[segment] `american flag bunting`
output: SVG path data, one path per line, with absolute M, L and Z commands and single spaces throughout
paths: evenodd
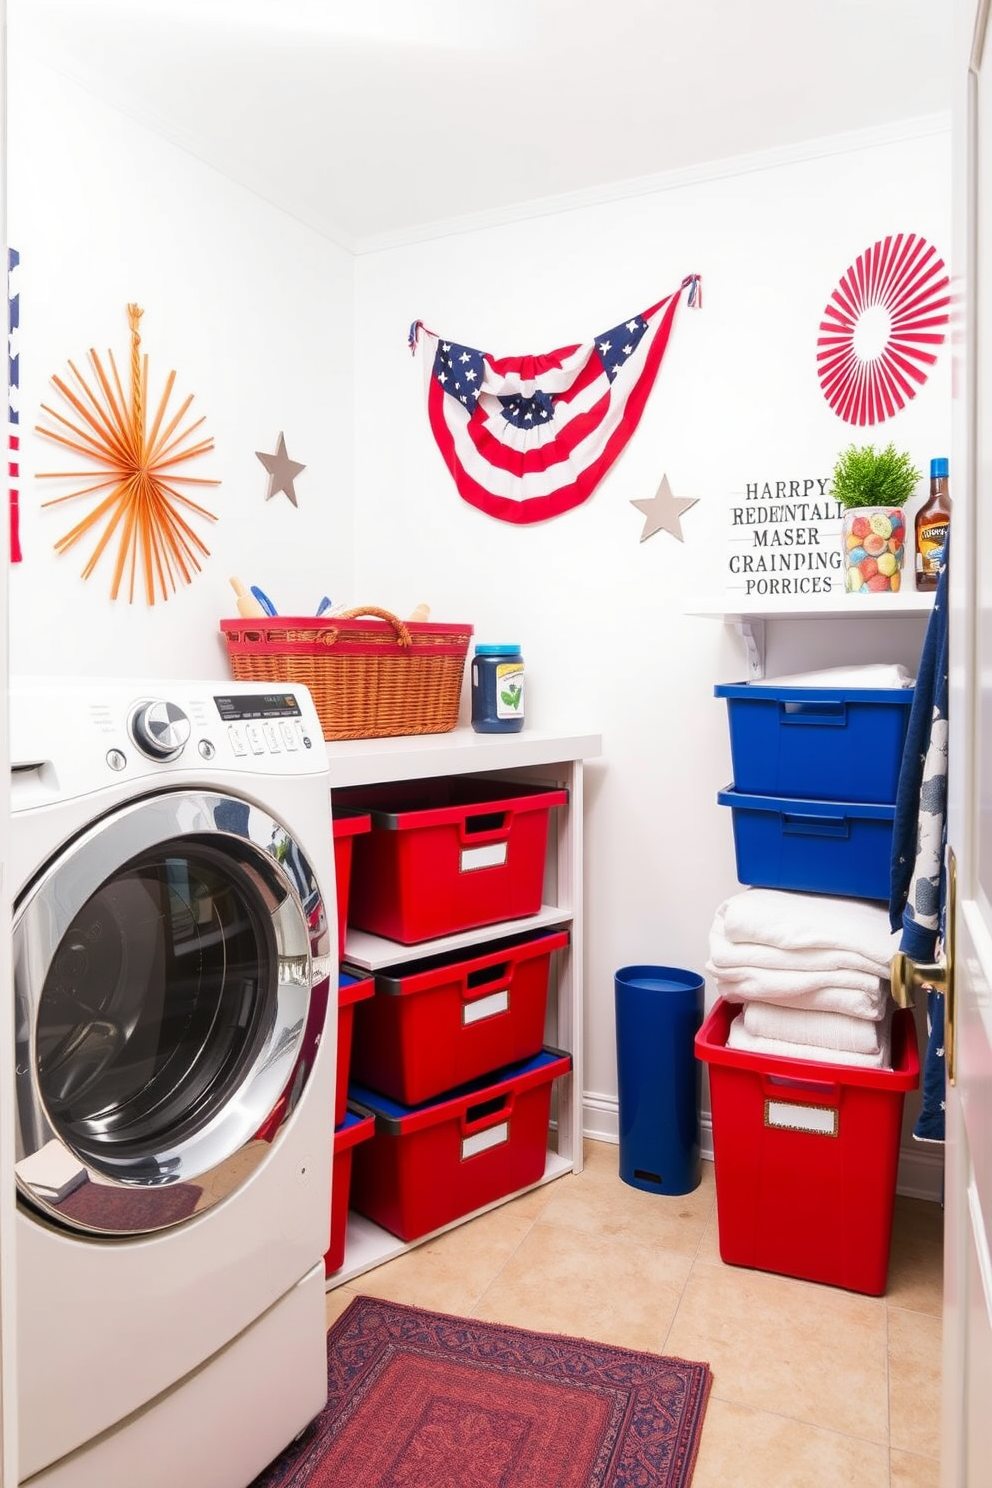
M 688 275 L 676 292 L 590 341 L 562 348 L 544 355 L 499 358 L 436 335 L 417 320 L 410 328 L 409 343 L 412 353 L 424 337 L 428 415 L 434 439 L 464 501 L 495 518 L 525 525 L 561 515 L 585 501 L 618 457 L 638 425 L 665 352 L 683 289 L 688 289 L 688 304 L 700 306 L 700 276 Z

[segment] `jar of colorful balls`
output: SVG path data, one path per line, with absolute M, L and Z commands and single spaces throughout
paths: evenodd
M 845 586 L 849 593 L 895 592 L 900 589 L 902 568 L 904 557 L 906 524 L 904 511 L 899 508 L 874 506 L 846 509 L 843 519 Z

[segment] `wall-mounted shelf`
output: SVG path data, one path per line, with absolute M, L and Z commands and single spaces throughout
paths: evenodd
M 735 627 L 745 643 L 748 680 L 761 680 L 765 673 L 765 625 L 767 620 L 815 620 L 828 617 L 863 621 L 871 619 L 920 617 L 928 615 L 933 605 L 933 594 L 909 589 L 898 593 L 863 594 L 843 592 L 809 598 L 801 596 L 746 597 L 732 591 L 691 601 L 685 611 L 687 615 L 721 620 Z
M 933 593 L 918 593 L 913 589 L 892 593 L 866 594 L 841 592 L 835 596 L 831 594 L 811 597 L 798 596 L 746 597 L 739 592 L 728 590 L 720 594 L 700 597 L 687 605 L 686 614 L 722 619 L 730 623 L 755 618 L 778 619 L 815 619 L 826 615 L 855 618 L 897 618 L 928 613 L 933 606 Z

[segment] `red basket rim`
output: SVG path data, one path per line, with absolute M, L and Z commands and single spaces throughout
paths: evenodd
M 332 629 L 348 630 L 375 627 L 392 630 L 390 623 L 377 617 L 359 618 L 343 618 L 278 616 L 274 617 L 240 617 L 236 619 L 220 619 L 220 629 L 227 634 L 248 630 L 261 632 L 294 629 L 325 630 Z M 410 633 L 425 634 L 455 632 L 469 637 L 473 632 L 474 626 L 457 623 L 403 621 Z

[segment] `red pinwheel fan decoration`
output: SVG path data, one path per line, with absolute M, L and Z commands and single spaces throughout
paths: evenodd
M 898 234 L 876 242 L 847 270 L 832 293 L 819 328 L 817 359 L 819 378 L 824 395 L 836 414 L 846 422 L 862 426 L 880 423 L 898 413 L 924 383 L 936 359 L 936 349 L 945 339 L 950 303 L 949 278 L 943 261 L 932 246 L 915 234 Z

